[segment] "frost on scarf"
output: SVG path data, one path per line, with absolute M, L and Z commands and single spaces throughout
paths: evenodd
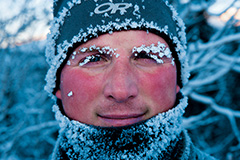
M 58 141 L 52 158 L 57 159 L 63 155 L 68 156 L 69 159 L 143 159 L 141 158 L 150 159 L 162 158 L 165 156 L 170 156 L 174 146 L 178 140 L 180 134 L 183 130 L 181 122 L 185 107 L 187 106 L 187 97 L 181 99 L 179 104 L 175 107 L 164 113 L 160 113 L 156 116 L 140 123 L 128 126 L 111 128 L 112 127 L 98 127 L 84 124 L 77 121 L 71 120 L 61 114 L 61 113 L 57 105 L 53 107 L 56 115 L 56 119 L 60 122 L 60 131 Z

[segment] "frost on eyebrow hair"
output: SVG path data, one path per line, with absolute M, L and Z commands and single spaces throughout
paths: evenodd
M 78 53 L 80 52 L 81 53 L 85 53 L 89 51 L 92 52 L 92 51 L 96 51 L 100 53 L 101 54 L 107 54 L 111 56 L 112 56 L 114 55 L 117 59 L 119 56 L 120 55 L 116 53 L 117 49 L 116 48 L 112 49 L 112 48 L 108 46 L 102 47 L 98 47 L 95 45 L 91 45 L 93 46 L 87 47 L 79 48 Z
M 165 55 L 167 58 L 171 58 L 173 59 L 172 60 L 171 64 L 174 65 L 174 58 L 172 58 L 172 57 L 172 53 L 168 47 L 165 47 L 167 46 L 163 43 L 159 42 L 158 43 L 157 45 L 153 44 L 152 44 L 149 46 L 147 46 L 143 45 L 139 47 L 135 47 L 132 49 L 132 53 L 135 53 L 135 57 L 136 56 L 136 52 L 139 53 L 141 53 L 143 51 L 147 53 L 147 55 L 154 59 L 157 63 L 162 63 L 162 64 L 164 63 L 162 59 L 160 58 L 163 58 Z M 153 54 L 150 53 L 155 53 Z M 154 54 L 159 54 L 157 55 Z
M 68 59 L 67 64 L 67 65 L 71 65 L 71 63 Z
M 116 53 L 116 50 L 118 49 L 112 49 L 112 48 L 108 46 L 102 47 L 98 47 L 95 45 L 93 45 L 91 46 L 87 48 L 88 47 L 79 48 L 77 53 L 85 53 L 89 51 L 92 52 L 92 51 L 96 51 L 100 53 L 101 54 L 107 54 L 111 56 L 112 58 L 113 54 L 117 59 L 120 55 Z M 89 62 L 90 62 L 90 60 L 97 56 L 99 57 L 101 55 L 89 55 L 91 56 L 87 56 L 84 60 L 83 62 L 79 63 L 79 66 L 83 66 Z

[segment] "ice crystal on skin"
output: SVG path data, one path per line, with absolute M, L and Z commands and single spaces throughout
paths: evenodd
M 92 51 L 95 49 L 97 50 L 99 49 L 95 46 L 97 45 L 93 45 L 89 47 L 89 50 Z
M 73 92 L 71 90 L 68 94 L 68 98 L 69 97 L 73 96 Z
M 143 45 L 139 47 L 135 47 L 132 49 L 132 53 L 135 53 L 135 56 L 137 56 L 136 52 L 139 53 L 143 52 L 142 51 L 146 52 L 146 54 L 152 58 L 158 63 L 164 63 L 162 59 L 160 58 L 163 58 L 165 56 L 168 58 L 172 58 L 172 53 L 169 48 L 166 47 L 166 45 L 160 42 L 159 41 L 156 47 L 154 44 L 152 44 L 149 46 L 147 46 Z M 153 54 L 152 55 L 150 52 L 155 53 Z M 158 56 L 156 55 L 154 55 L 155 54 L 158 54 Z M 174 63 L 170 63 L 173 64 L 174 66 Z
M 62 151 L 66 153 L 70 159 L 87 159 L 90 157 L 93 159 L 142 159 L 143 157 L 146 159 L 164 159 L 165 154 L 172 151 L 168 151 L 169 147 L 173 145 L 174 146 L 178 140 L 179 136 L 184 130 L 182 126 L 182 118 L 184 110 L 187 105 L 187 97 L 181 99 L 179 104 L 166 112 L 157 115 L 143 122 L 124 127 L 118 128 L 119 127 L 114 128 L 98 127 L 89 125 L 69 119 L 61 113 L 58 106 L 54 105 L 53 108 L 56 118 L 59 122 L 60 128 L 59 137 L 55 147 L 52 159 L 57 159 L 58 154 Z M 191 153 L 187 153 L 187 156 Z
M 68 59 L 67 64 L 67 65 L 71 65 L 71 63 Z
M 84 53 L 85 52 L 86 52 L 88 48 L 84 48 L 86 47 L 79 49 L 79 51 Z

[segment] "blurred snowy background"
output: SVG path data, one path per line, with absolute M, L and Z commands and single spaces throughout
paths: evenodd
M 193 141 L 198 147 L 222 160 L 240 160 L 240 46 L 240 0 L 171 0 L 170 2 L 174 5 L 185 22 L 187 29 L 188 48 L 191 76 L 190 81 L 183 92 L 190 97 L 189 106 L 185 114 L 184 125 L 188 129 Z M 0 84 L 0 159 L 48 159 L 52 151 L 57 135 L 58 127 L 51 109 L 53 103 L 43 88 L 45 84 L 44 80 L 48 67 L 45 61 L 45 55 L 46 35 L 48 31 L 51 18 L 52 20 L 51 11 L 52 4 L 51 0 L 0 0 Z

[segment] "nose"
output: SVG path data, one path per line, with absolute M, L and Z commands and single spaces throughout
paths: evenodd
M 109 72 L 106 77 L 106 84 L 104 88 L 104 96 L 108 99 L 112 100 L 118 103 L 122 103 L 127 102 L 127 101 L 136 97 L 137 97 L 138 93 L 138 88 L 136 80 L 136 77 L 130 65 L 126 63 L 124 63 L 120 61 L 121 62 L 116 62 Z

